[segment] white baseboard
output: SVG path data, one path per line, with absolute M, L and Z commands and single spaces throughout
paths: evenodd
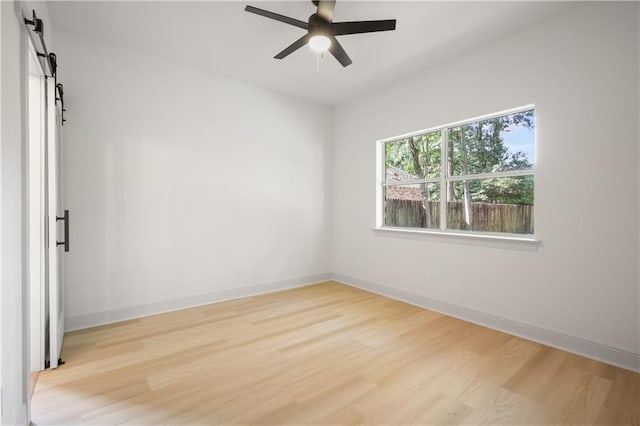
M 0 425 L 5 425 L 27 426 L 30 422 L 28 413 L 28 409 L 27 404 L 21 403 L 20 407 L 17 412 L 13 413 L 12 419 L 8 417 L 10 416 L 6 413 L 10 410 L 5 410 L 0 413 Z M 2 408 L 7 408 L 6 406 Z
M 65 318 L 65 331 L 72 331 L 138 318 L 199 306 L 267 293 L 311 285 L 332 279 L 330 273 L 320 274 L 242 287 L 182 298 L 122 308 L 79 316 Z
M 28 408 L 26 404 L 22 404 L 19 415 L 18 419 L 15 424 L 17 425 L 25 425 L 25 426 L 30 424 L 29 414 L 28 412 Z M 13 424 L 15 423 L 6 423 L 9 424 Z
M 405 302 L 520 337 L 640 373 L 640 354 L 634 353 L 505 318 L 458 305 L 341 274 L 326 273 L 309 276 L 243 287 L 172 300 L 128 307 L 113 310 L 67 318 L 65 320 L 65 331 L 71 331 L 173 311 L 293 288 L 302 287 L 325 281 L 331 280 Z
M 375 293 L 477 324 L 573 353 L 636 372 L 640 372 L 640 354 L 623 350 L 567 335 L 465 307 L 363 280 L 341 274 L 331 274 L 332 280 L 354 287 Z

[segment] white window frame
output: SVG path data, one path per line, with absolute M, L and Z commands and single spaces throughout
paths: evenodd
M 535 183 L 536 166 L 529 170 L 523 170 L 448 176 L 447 158 L 448 146 L 448 130 L 457 127 L 480 121 L 536 109 L 534 103 L 523 106 L 446 124 L 376 141 L 376 225 L 374 230 L 399 232 L 404 233 L 437 235 L 442 236 L 487 239 L 538 244 L 540 240 L 536 237 L 537 229 L 534 222 L 534 234 L 497 233 L 462 230 L 453 230 L 447 229 L 446 202 L 442 202 L 442 193 L 447 194 L 447 185 L 454 182 L 468 180 L 476 180 L 501 177 L 533 176 Z M 440 205 L 440 229 L 430 228 L 416 228 L 388 226 L 384 224 L 385 194 L 385 186 L 420 184 L 424 183 L 440 183 L 441 200 Z M 385 144 L 396 141 L 438 131 L 442 132 L 440 147 L 441 151 L 441 172 L 439 177 L 401 181 L 387 181 L 386 170 L 386 157 Z M 537 130 L 534 134 L 534 147 L 537 162 Z M 535 196 L 536 186 L 534 182 L 534 221 L 536 217 Z

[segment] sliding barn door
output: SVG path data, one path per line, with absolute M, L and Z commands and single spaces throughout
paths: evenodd
M 56 89 L 54 79 L 49 77 L 47 87 L 47 177 L 48 203 L 48 275 L 49 329 L 49 368 L 56 368 L 61 361 L 60 357 L 64 333 L 64 280 L 63 253 L 69 249 L 69 210 L 63 210 L 62 195 L 61 161 L 62 157 L 62 107 L 60 102 L 56 102 Z
M 27 106 L 27 181 L 26 185 L 27 199 L 27 209 L 26 213 L 27 229 L 29 301 L 30 331 L 30 356 L 31 390 L 35 386 L 37 373 L 45 368 L 48 345 L 46 337 L 48 332 L 46 297 L 47 268 L 46 264 L 47 254 L 46 234 L 47 230 L 46 143 L 46 74 L 38 59 L 37 52 L 30 39 L 28 39 L 28 71 L 26 84 L 27 94 L 26 98 Z

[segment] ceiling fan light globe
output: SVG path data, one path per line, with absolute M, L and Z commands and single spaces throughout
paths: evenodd
M 331 40 L 327 37 L 323 35 L 317 35 L 312 37 L 311 37 L 308 44 L 311 49 L 317 52 L 325 51 L 329 48 L 331 44 Z

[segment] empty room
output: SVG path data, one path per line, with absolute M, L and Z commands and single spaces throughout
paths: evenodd
M 640 425 L 640 3 L 635 1 L 401 1 L 336 0 L 242 1 L 4 1 L 0 1 L 0 362 L 2 425 L 570 425 Z

